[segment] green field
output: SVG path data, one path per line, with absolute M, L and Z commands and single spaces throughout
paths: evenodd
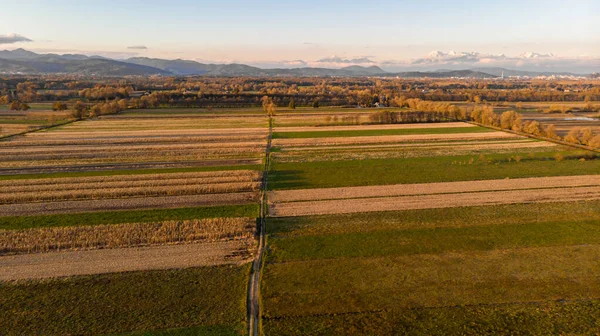
M 595 285 L 600 279 L 596 273 L 596 259 L 600 254 L 600 201 L 511 205 L 403 211 L 376 213 L 269 219 L 269 244 L 263 284 L 263 299 L 265 303 L 264 326 L 267 335 L 320 334 L 359 334 L 382 335 L 410 333 L 420 335 L 499 333 L 550 334 L 557 330 L 566 333 L 591 332 L 600 324 L 598 297 L 600 292 Z M 529 329 L 520 328 L 526 320 Z
M 273 224 L 269 225 L 270 234 L 267 260 L 274 263 L 292 261 L 340 258 L 393 256 L 425 254 L 440 254 L 465 251 L 479 251 L 528 247 L 600 244 L 600 201 L 574 203 L 534 204 L 510 206 L 471 207 L 448 209 L 433 209 L 398 212 L 294 218 L 277 218 L 272 220 Z M 548 214 L 540 218 L 540 213 Z
M 269 175 L 270 180 L 269 189 L 283 189 L 322 188 L 337 187 L 415 183 L 462 181 L 494 179 L 597 174 L 600 170 L 600 159 L 592 154 L 587 154 L 588 160 L 580 161 L 581 155 L 571 152 L 559 152 L 565 159 L 559 162 L 553 158 L 558 152 L 546 152 L 538 153 L 519 152 L 508 154 L 489 154 L 482 158 L 477 156 L 446 156 L 388 159 L 378 159 L 347 161 L 330 161 L 279 163 L 275 162 Z M 514 161 L 517 157 L 521 158 L 520 162 Z
M 488 335 L 492 334 L 513 335 L 557 335 L 561 334 L 592 335 L 600 328 L 600 300 L 595 300 L 570 302 L 559 301 L 513 304 L 464 306 L 443 308 L 407 309 L 399 311 L 378 311 L 353 314 L 316 315 L 299 318 L 266 318 L 263 322 L 264 328 L 272 335 L 416 335 L 424 336 L 435 335 Z
M 88 335 L 117 334 L 133 331 L 148 331 L 140 335 L 186 335 L 185 329 L 173 333 L 157 331 L 194 326 L 203 326 L 196 329 L 188 329 L 187 335 L 206 334 L 237 335 L 244 333 L 246 314 L 246 287 L 249 267 L 222 266 L 168 271 L 154 271 L 99 275 L 37 282 L 5 283 L 0 286 L 0 306 L 4 308 L 0 318 L 3 335 L 22 335 L 26 334 L 51 335 L 84 334 Z
M 267 224 L 268 244 L 262 283 L 264 335 L 526 335 L 593 334 L 600 329 L 600 294 L 597 260 L 600 256 L 600 200 L 585 201 L 481 206 L 432 209 L 278 218 L 269 218 Z M 475 155 L 454 155 L 451 143 L 446 150 L 435 148 L 379 148 L 375 145 L 366 144 L 339 150 L 334 146 L 315 146 L 295 151 L 284 148 L 276 151 L 269 175 L 269 189 L 274 190 L 363 186 L 557 176 L 594 175 L 600 173 L 600 157 L 592 153 L 557 147 L 484 149 Z M 309 138 L 387 134 L 360 131 L 320 132 L 316 126 L 313 131 L 275 134 L 287 138 Z M 421 157 L 381 158 L 361 158 L 360 153 L 412 151 L 424 151 Z M 290 158 L 295 162 L 281 162 Z

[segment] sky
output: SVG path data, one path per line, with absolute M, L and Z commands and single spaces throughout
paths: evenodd
M 71 53 L 94 54 L 117 58 L 139 56 L 175 59 L 179 58 L 216 63 L 236 62 L 269 67 L 367 65 L 378 65 L 389 68 L 458 67 L 488 65 L 575 67 L 600 67 L 600 22 L 597 18 L 600 11 L 600 1 L 594 0 L 447 1 L 435 0 L 407 1 L 351 1 L 305 0 L 301 1 L 241 0 L 202 1 L 182 0 L 161 1 L 113 0 L 92 1 L 84 0 L 39 0 L 17 1 L 0 0 L 0 49 L 23 48 L 42 53 Z

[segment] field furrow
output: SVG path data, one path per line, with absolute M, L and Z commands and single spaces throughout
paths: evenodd
M 114 199 L 86 200 L 71 201 L 38 203 L 16 204 L 8 204 L 0 205 L 0 216 L 23 216 L 35 214 L 39 215 L 48 214 L 90 212 L 138 209 L 160 209 L 190 207 L 208 205 L 221 205 L 248 204 L 257 201 L 257 193 L 253 192 L 243 192 L 239 193 L 214 194 L 198 195 L 170 196 Z
M 482 206 L 504 204 L 533 203 L 577 201 L 600 199 L 600 186 L 580 187 L 549 189 L 496 191 L 490 191 L 474 193 L 456 193 L 410 196 L 332 200 L 320 201 L 306 201 L 272 204 L 270 208 L 270 215 L 277 217 L 281 217 L 349 213 L 439 208 L 445 208 L 469 206 Z
M 222 242 L 133 248 L 80 251 L 58 252 L 9 256 L 0 257 L 0 281 L 54 278 L 109 273 L 150 270 L 184 268 L 230 264 L 240 265 L 249 261 L 252 257 L 251 249 L 254 244 L 247 241 L 228 241 Z

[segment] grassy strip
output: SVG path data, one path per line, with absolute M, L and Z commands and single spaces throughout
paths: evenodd
M 481 127 L 449 127 L 447 128 L 432 128 L 410 129 L 394 129 L 372 130 L 351 130 L 329 131 L 317 131 L 295 132 L 273 132 L 273 139 L 309 138 L 342 137 L 373 136 L 400 135 L 433 134 L 458 134 L 492 132 L 495 131 Z
M 348 161 L 335 161 L 274 163 L 270 176 L 270 189 L 286 189 L 319 188 L 412 183 L 441 182 L 548 176 L 560 176 L 596 174 L 600 171 L 600 159 L 582 161 L 574 159 L 569 159 L 573 152 L 544 152 L 542 153 L 525 153 L 497 154 L 480 157 L 474 156 L 448 156 L 384 159 L 375 159 Z M 565 159 L 557 162 L 553 157 L 558 154 L 563 155 Z M 514 161 L 515 157 L 520 157 L 520 162 Z
M 213 326 L 200 326 L 187 328 L 183 328 L 162 330 L 138 332 L 119 334 L 119 336 L 232 336 L 241 335 L 240 328 L 236 326 L 222 325 L 215 325 Z
M 516 248 L 589 244 L 600 244 L 600 219 L 586 222 L 546 222 L 531 224 L 513 224 L 451 228 L 408 229 L 399 231 L 381 231 L 331 235 L 305 236 L 282 238 L 271 238 L 267 256 L 267 260 L 274 262 L 350 257 L 370 257 L 424 254 L 437 254 L 454 252 L 475 251 Z
M 365 232 L 436 228 L 462 228 L 476 226 L 537 223 L 552 222 L 565 222 L 574 223 L 586 221 L 600 221 L 600 201 L 583 201 L 579 202 L 543 203 L 486 206 L 482 207 L 467 207 L 398 211 L 345 214 L 281 218 L 269 218 L 267 227 L 269 236 L 275 238 L 358 233 Z
M 36 228 L 58 227 L 84 225 L 154 222 L 174 220 L 190 220 L 194 219 L 228 217 L 232 218 L 237 217 L 245 217 L 254 218 L 258 217 L 259 209 L 259 204 L 247 204 L 245 205 L 235 205 L 170 209 L 137 210 L 125 211 L 101 212 L 36 216 L 0 217 L 0 229 L 10 230 Z
M 423 309 L 410 309 L 395 311 L 333 315 L 305 316 L 293 318 L 271 319 L 263 319 L 263 327 L 266 335 L 421 335 L 524 335 L 595 334 L 600 327 L 600 300 L 584 300 L 586 301 L 566 302 L 517 303 L 493 306 L 466 306 Z
M 0 305 L 4 310 L 0 317 L 3 335 L 81 335 L 112 334 L 142 330 L 154 330 L 192 326 L 209 326 L 216 325 L 227 326 L 241 334 L 244 329 L 246 313 L 246 288 L 249 265 L 240 267 L 234 266 L 211 267 L 181 270 L 154 271 L 99 275 L 37 282 L 7 283 L 0 285 Z
M 150 169 L 115 170 L 105 171 L 93 171 L 75 172 L 53 173 L 28 174 L 10 175 L 0 175 L 0 180 L 31 179 L 54 178 L 82 177 L 95 176 L 107 176 L 130 175 L 141 175 L 148 174 L 171 173 L 194 172 L 207 172 L 233 170 L 262 170 L 262 165 L 236 165 L 234 166 L 214 166 L 200 167 L 178 168 Z

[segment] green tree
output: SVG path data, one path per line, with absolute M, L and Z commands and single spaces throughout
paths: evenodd
M 295 101 L 293 97 L 290 102 L 288 107 L 290 108 L 288 109 L 296 109 Z
M 315 99 L 313 103 L 313 108 L 319 108 L 319 103 L 318 99 Z

